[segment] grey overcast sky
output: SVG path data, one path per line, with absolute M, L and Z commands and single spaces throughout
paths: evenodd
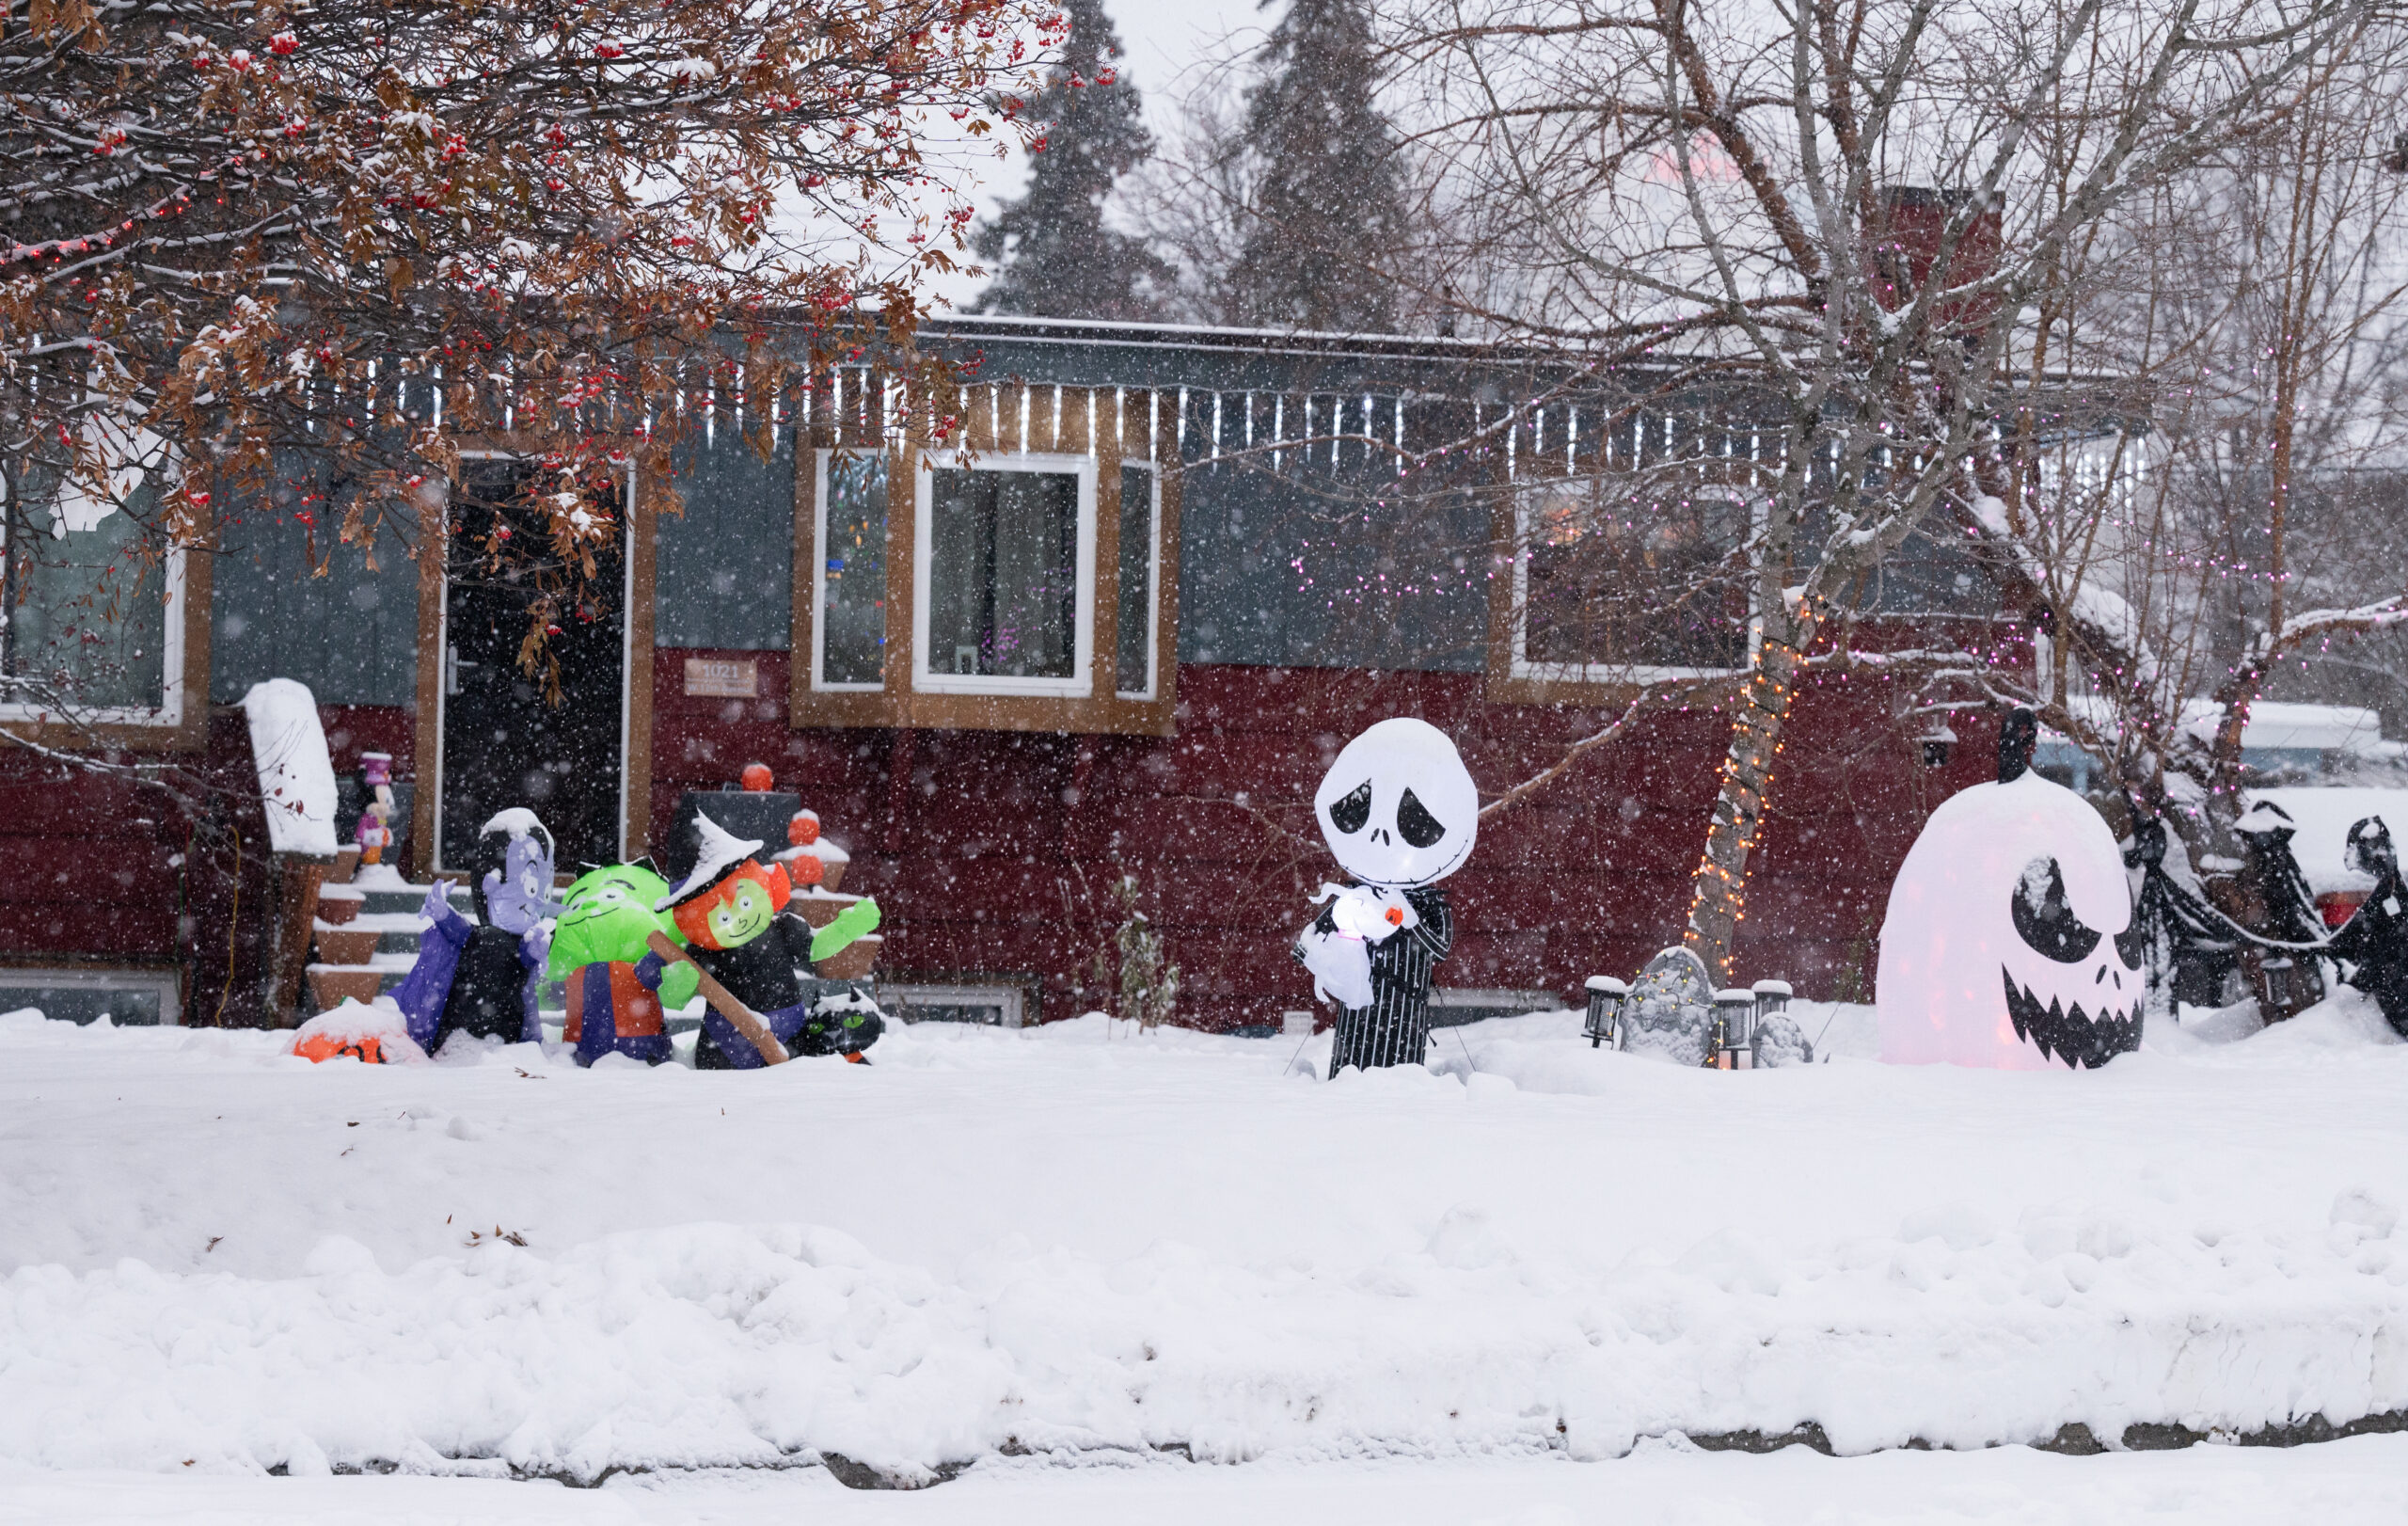
M 1252 0 L 1104 0 L 1123 44 L 1126 75 L 1145 96 L 1149 119 L 1162 135 L 1174 119 L 1173 103 L 1209 73 L 1213 64 L 1257 41 L 1278 16 L 1282 7 L 1260 8 Z M 1025 182 L 1026 162 L 1016 152 L 1010 159 L 992 164 L 975 198 L 982 217 L 991 212 L 999 200 L 1016 195 Z M 965 302 L 985 282 L 932 282 L 934 290 L 957 302 Z

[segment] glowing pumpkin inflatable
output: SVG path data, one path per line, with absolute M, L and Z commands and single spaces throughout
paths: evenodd
M 1882 1060 L 1892 1063 L 1947 1063 L 1998 1069 L 2096 1068 L 2140 1046 L 2145 993 L 2129 882 L 2117 844 L 2102 818 L 2081 796 L 2028 771 L 2035 724 L 2028 710 L 2010 715 L 2001 740 L 2001 779 L 1966 788 L 1935 809 L 1894 880 L 1880 939 L 1876 995 Z

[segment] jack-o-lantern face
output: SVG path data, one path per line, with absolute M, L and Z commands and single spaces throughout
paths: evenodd
M 1373 724 L 1342 748 L 1316 791 L 1315 808 L 1325 840 L 1342 867 L 1363 884 L 1403 888 L 1435 882 L 1460 867 L 1477 840 L 1478 792 L 1452 742 L 1434 726 L 1414 718 L 1396 718 Z
M 2127 915 L 2125 930 L 2109 935 L 2083 921 L 2067 898 L 2062 867 L 2054 856 L 2035 857 L 2025 867 L 2010 898 L 2010 920 L 2025 949 L 2047 962 L 2039 964 L 2010 957 L 2001 968 L 2008 1015 L 2017 1034 L 2046 1056 L 2077 1068 L 2094 1068 L 2138 1046 L 2142 1020 L 2138 933 Z
M 1877 996 L 1883 1059 L 1903 1064 L 1940 1061 L 2006 1069 L 2094 1068 L 2140 1045 L 2145 993 L 2128 882 L 2118 849 L 2103 820 L 2080 796 L 2028 772 L 2009 783 L 1978 785 L 1953 797 L 1935 811 L 1897 874 L 1882 930 Z

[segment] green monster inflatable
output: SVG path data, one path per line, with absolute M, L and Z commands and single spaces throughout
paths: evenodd
M 664 970 L 657 993 L 638 980 L 634 965 L 648 954 L 647 938 L 661 931 L 682 946 L 686 941 L 669 917 L 653 910 L 669 893 L 668 883 L 645 864 L 630 864 L 594 869 L 569 885 L 550 946 L 546 977 L 566 982 L 566 1040 L 576 1046 L 576 1061 L 582 1067 L 613 1051 L 657 1065 L 672 1057 L 671 1042 L 663 1025 L 665 1010 L 683 1007 L 697 991 L 698 973 L 693 965 L 677 961 Z

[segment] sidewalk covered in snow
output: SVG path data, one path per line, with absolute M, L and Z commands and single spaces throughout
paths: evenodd
M 0 1090 L 11 1157 L 0 1200 L 0 1465 L 235 1473 L 372 1469 L 593 1481 L 614 1470 L 811 1469 L 900 1484 L 1053 1462 L 1609 1459 L 1687 1438 L 1870 1451 L 2025 1442 L 2080 1451 L 2224 1437 L 2300 1439 L 2408 1409 L 2408 1139 L 2396 1125 L 2408 1058 L 2369 1005 L 2353 993 L 2263 1034 L 2206 1021 L 2094 1073 L 2015 1073 L 1870 1064 L 1867 1009 L 1805 1006 L 1831 1062 L 1755 1073 L 1688 1071 L 1587 1046 L 1573 1012 L 1489 1021 L 1441 1034 L 1432 1068 L 1314 1080 L 1326 1043 L 1107 1030 L 1097 1019 L 1016 1031 L 921 1024 L 892 1035 L 868 1069 L 826 1060 L 736 1076 L 606 1063 L 587 1073 L 527 1044 L 418 1066 L 311 1065 L 278 1053 L 289 1036 L 0 1020 Z

